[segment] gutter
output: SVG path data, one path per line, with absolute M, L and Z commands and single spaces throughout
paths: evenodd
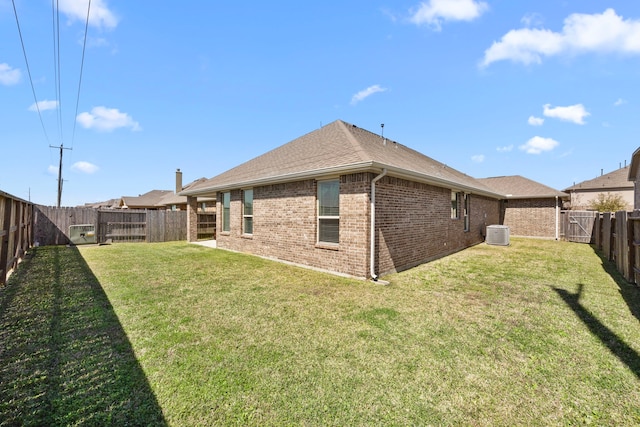
M 298 172 L 282 175 L 242 181 L 236 181 L 218 185 L 211 185 L 182 191 L 178 194 L 182 196 L 205 196 L 220 191 L 226 191 L 244 187 L 248 187 L 275 184 L 306 179 L 316 179 L 320 176 L 325 175 L 329 176 L 349 173 L 368 172 L 385 169 L 397 177 L 436 186 L 483 196 L 496 199 L 503 199 L 505 195 L 459 183 L 435 176 L 408 170 L 372 161 L 363 162 L 321 169 Z
M 370 211 L 370 273 L 372 280 L 377 281 L 378 277 L 375 273 L 375 238 L 375 186 L 376 182 L 382 178 L 387 174 L 387 169 L 383 168 L 381 173 L 374 178 L 371 182 L 371 188 Z
M 556 212 L 555 219 L 555 240 L 559 240 L 559 211 L 558 196 L 556 196 L 555 199 L 555 208 Z

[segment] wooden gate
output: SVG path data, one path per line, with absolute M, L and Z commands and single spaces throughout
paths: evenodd
M 594 224 L 598 213 L 594 211 L 575 211 L 569 210 L 562 212 L 563 233 L 565 240 L 573 242 L 588 243 L 592 243 L 594 236 Z

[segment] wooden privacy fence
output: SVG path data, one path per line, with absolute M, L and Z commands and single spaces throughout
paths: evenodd
M 33 204 L 0 191 L 0 285 L 4 285 L 9 272 L 14 269 L 19 261 L 31 246 L 32 240 L 32 226 Z
M 187 211 L 149 210 L 98 210 L 91 208 L 62 208 L 39 206 L 35 206 L 34 222 L 35 236 L 35 242 L 39 245 L 55 245 L 71 243 L 70 226 L 79 225 L 94 225 L 97 243 L 112 242 L 157 242 L 187 240 Z M 215 213 L 198 213 L 198 239 L 210 239 L 215 238 Z
M 617 269 L 624 277 L 627 281 L 640 285 L 640 211 L 637 210 L 633 212 L 620 211 L 615 213 L 601 213 L 596 216 L 593 232 L 593 239 L 596 249 L 605 257 L 609 260 L 615 263 Z
M 565 211 L 561 211 L 560 228 L 560 237 L 571 242 L 588 243 L 592 243 L 594 236 L 594 228 L 597 215 L 598 217 L 598 212 L 592 211 L 574 211 L 569 210 Z

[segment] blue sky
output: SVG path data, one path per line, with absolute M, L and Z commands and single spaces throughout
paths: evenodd
M 229 2 L 184 0 L 180 2 L 92 0 L 80 86 L 80 77 L 88 0 L 0 0 L 0 190 L 44 205 L 56 205 L 59 150 L 49 147 L 64 145 L 62 205 L 70 206 L 174 187 L 175 169 L 182 169 L 185 183 L 201 177 L 211 177 L 339 118 L 377 133 L 384 122 L 384 135 L 476 178 L 518 174 L 560 190 L 628 164 L 640 138 L 640 2 L 625 1 L 395 0 Z M 14 5 L 23 39 L 27 62 L 21 45 Z M 55 21 L 52 3 L 59 4 L 59 20 Z M 54 60 L 55 40 L 59 41 L 59 61 Z

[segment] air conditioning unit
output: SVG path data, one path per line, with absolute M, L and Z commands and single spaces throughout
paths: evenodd
M 486 227 L 486 243 L 490 245 L 497 245 L 508 246 L 510 243 L 510 231 L 508 226 L 500 225 L 490 225 Z
M 97 243 L 97 237 L 94 224 L 82 224 L 78 225 L 73 225 L 69 226 L 69 236 L 71 243 L 76 244 L 74 245 Z

